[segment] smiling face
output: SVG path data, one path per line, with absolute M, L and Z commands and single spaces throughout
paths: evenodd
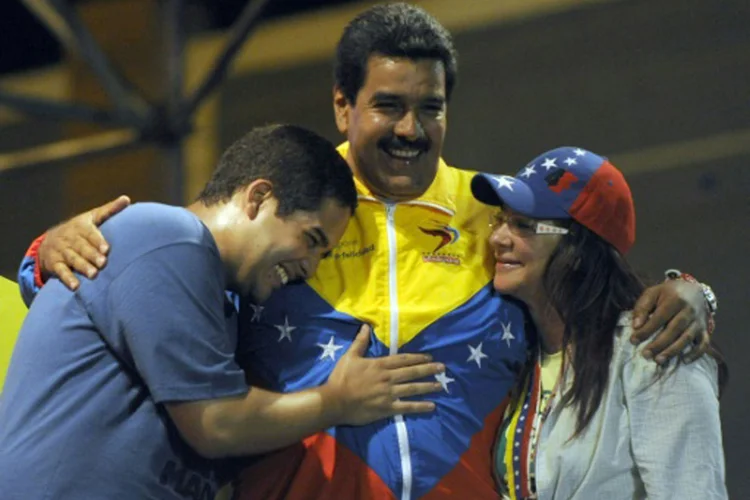
M 542 283 L 543 276 L 548 263 L 562 236 L 555 234 L 536 234 L 535 230 L 536 220 L 513 213 L 510 209 L 505 207 L 503 217 L 497 219 L 502 222 L 495 225 L 489 241 L 496 260 L 495 273 L 493 281 L 494 288 L 501 293 L 512 296 L 531 306 L 545 301 Z
M 337 244 L 343 235 L 352 211 L 332 199 L 325 199 L 322 203 L 320 210 L 314 212 L 296 211 L 287 216 L 281 217 L 276 214 L 278 204 L 274 198 L 266 200 L 258 212 L 252 237 L 246 238 L 246 242 L 240 256 L 241 263 L 237 271 L 237 282 L 242 292 L 250 295 L 257 303 L 267 299 L 273 291 L 293 280 L 307 279 L 314 273 L 322 256 Z
M 334 107 L 338 129 L 346 135 L 350 145 L 347 159 L 355 174 L 376 196 L 393 201 L 402 201 L 419 197 L 429 188 L 435 177 L 446 129 L 445 73 L 442 61 L 434 59 L 414 59 L 373 55 L 368 60 L 365 82 L 357 95 L 356 102 L 350 103 L 339 88 L 334 90 Z

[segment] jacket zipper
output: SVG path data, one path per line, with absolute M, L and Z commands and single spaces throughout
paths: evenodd
M 389 294 L 390 316 L 390 355 L 397 354 L 399 343 L 399 309 L 397 283 L 397 246 L 394 216 L 396 204 L 386 203 L 386 224 L 389 253 Z M 412 480 L 413 480 L 409 438 L 403 415 L 394 415 L 401 465 L 402 479 L 402 487 L 401 500 L 411 500 Z

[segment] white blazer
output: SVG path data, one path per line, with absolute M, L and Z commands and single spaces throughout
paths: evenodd
M 658 364 L 643 358 L 640 352 L 646 343 L 636 347 L 629 342 L 632 331 L 630 313 L 623 313 L 618 325 L 608 383 L 600 407 L 581 436 L 569 441 L 575 429 L 576 413 L 574 408 L 559 406 L 559 398 L 552 402 L 553 406 L 541 429 L 535 465 L 537 492 L 539 500 L 591 499 L 624 500 L 642 499 L 697 500 L 726 499 L 725 470 L 719 413 L 717 364 L 713 358 L 705 355 L 691 364 L 681 364 L 675 369 L 672 361 L 661 378 L 656 379 Z M 563 381 L 569 385 L 572 372 L 569 368 Z

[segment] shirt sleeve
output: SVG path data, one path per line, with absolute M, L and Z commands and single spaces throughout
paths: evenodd
M 632 441 L 632 450 L 637 468 L 644 483 L 647 497 L 652 500 L 664 499 L 703 500 L 728 498 L 725 483 L 725 471 L 718 397 L 717 366 L 715 361 L 707 355 L 690 364 L 672 362 L 662 369 L 652 361 L 644 359 L 640 352 L 631 347 L 623 369 L 623 381 Z
M 38 260 L 38 249 L 45 236 L 44 234 L 34 240 L 26 252 L 19 267 L 17 279 L 23 301 L 28 308 L 31 305 L 32 301 L 43 285 Z
M 247 392 L 244 374 L 234 360 L 237 339 L 236 322 L 227 320 L 236 313 L 232 307 L 226 307 L 222 267 L 215 249 L 192 243 L 180 243 L 151 251 L 132 262 L 108 286 L 107 306 L 110 318 L 110 332 L 116 332 L 127 350 L 137 372 L 149 389 L 156 402 L 196 401 L 237 395 Z

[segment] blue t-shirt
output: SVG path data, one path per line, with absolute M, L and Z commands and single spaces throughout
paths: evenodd
M 112 248 L 107 265 L 94 280 L 82 279 L 80 289 L 71 293 L 58 280 L 51 280 L 36 297 L 20 332 L 0 401 L 0 498 L 5 499 L 213 499 L 220 484 L 232 473 L 232 461 L 203 459 L 187 445 L 168 416 L 163 403 L 204 400 L 245 394 L 248 390 L 243 372 L 233 360 L 237 344 L 237 312 L 225 295 L 224 270 L 213 237 L 197 217 L 185 209 L 152 203 L 136 204 L 103 225 L 101 229 Z

